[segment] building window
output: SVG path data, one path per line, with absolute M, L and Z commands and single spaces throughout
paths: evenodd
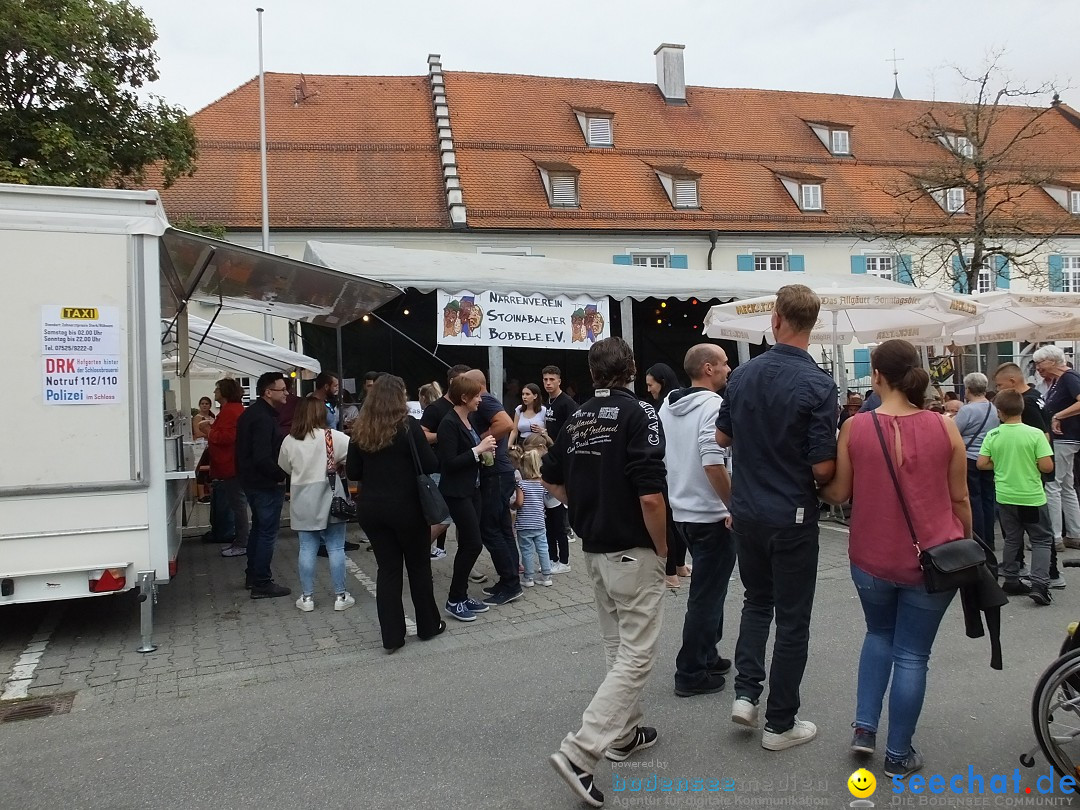
M 866 256 L 866 273 L 890 281 L 895 280 L 895 257 L 888 255 L 882 256 Z
M 1063 274 L 1062 278 L 1063 282 L 1063 291 L 1068 292 L 1080 292 L 1080 255 L 1062 257 Z
M 846 130 L 831 130 L 831 152 L 835 155 L 850 155 L 850 133 Z
M 1072 190 L 1069 192 L 1070 206 L 1070 213 L 1076 215 L 1080 215 L 1080 190 Z
M 669 256 L 666 254 L 647 255 L 643 254 L 636 254 L 632 256 L 632 264 L 633 266 L 657 269 L 669 267 Z
M 783 254 L 754 254 L 754 268 L 755 272 L 785 272 L 787 269 L 787 255 Z
M 948 149 L 955 154 L 962 157 L 970 159 L 974 157 L 975 152 L 974 145 L 970 139 L 963 135 L 948 133 L 944 133 L 938 136 L 941 143 Z
M 551 174 L 551 205 L 559 207 L 578 207 L 578 195 L 577 176 L 569 174 L 558 175 Z
M 613 131 L 611 118 L 589 117 L 586 123 L 586 136 L 588 145 L 593 146 L 602 146 L 609 147 L 613 145 Z
M 822 210 L 822 186 L 819 184 L 803 184 L 801 187 L 801 208 L 804 210 Z
M 948 213 L 952 213 L 963 212 L 965 205 L 965 194 L 963 188 L 951 188 L 946 191 L 946 204 L 945 208 Z
M 977 281 L 977 293 L 986 293 L 995 290 L 995 276 L 994 272 L 985 268 L 980 269 Z
M 677 208 L 699 208 L 698 187 L 697 180 L 691 179 L 674 179 L 674 206 Z

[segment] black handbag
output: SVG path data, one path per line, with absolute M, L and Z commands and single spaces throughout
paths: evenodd
M 871 412 L 875 427 L 896 492 L 907 524 L 928 592 L 937 593 L 976 584 L 987 561 L 986 551 L 976 538 L 959 538 L 925 550 L 919 544 L 876 412 Z
M 416 480 L 421 511 L 428 525 L 440 525 L 449 517 L 449 509 L 437 485 L 430 476 L 423 472 L 411 432 L 407 430 L 406 437 L 412 456 L 417 476 Z
M 327 476 L 332 495 L 330 509 L 330 517 L 345 522 L 352 522 L 358 520 L 358 507 L 356 503 L 349 495 L 343 481 L 337 471 L 337 467 L 334 461 L 334 448 L 331 430 L 325 430 L 325 437 L 327 456 Z M 341 487 L 341 495 L 338 489 L 339 483 Z

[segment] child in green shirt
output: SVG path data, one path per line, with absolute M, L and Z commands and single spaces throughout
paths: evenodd
M 1004 578 L 1003 590 L 1011 594 L 1027 594 L 1038 606 L 1051 605 L 1052 599 L 1048 588 L 1050 555 L 1053 539 L 1049 514 L 1041 473 L 1053 472 L 1053 451 L 1044 433 L 1021 422 L 1024 406 L 1023 397 L 1015 391 L 999 391 L 994 401 L 1002 424 L 985 435 L 976 464 L 979 470 L 993 470 L 998 511 L 1004 536 L 1003 562 L 1001 567 Z M 1019 579 L 1018 556 L 1025 530 L 1031 542 L 1031 585 L 1027 585 Z

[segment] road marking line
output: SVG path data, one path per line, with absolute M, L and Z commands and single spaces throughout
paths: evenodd
M 54 607 L 43 618 L 35 634 L 16 662 L 0 693 L 0 700 L 18 699 L 27 697 L 29 687 L 33 679 L 33 675 L 43 655 L 52 634 L 58 624 L 63 612 L 62 608 Z
M 364 588 L 374 599 L 376 596 L 376 585 L 361 569 L 355 561 L 346 556 L 345 566 L 347 570 Z M 416 626 L 415 622 L 405 615 L 406 635 L 416 635 Z

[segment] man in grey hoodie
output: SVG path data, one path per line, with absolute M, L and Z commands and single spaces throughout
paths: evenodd
M 726 353 L 717 345 L 706 343 L 693 346 L 684 357 L 684 368 L 692 387 L 671 391 L 658 412 L 663 426 L 668 458 L 676 463 L 668 463 L 668 495 L 676 530 L 681 532 L 692 555 L 694 564 L 680 649 L 676 660 L 675 695 L 683 697 L 721 691 L 732 662 L 719 656 L 717 646 L 722 637 L 724 604 L 736 554 L 730 530 L 730 480 L 726 464 L 728 454 L 715 441 L 715 423 L 722 401 L 719 391 L 726 385 L 729 369 Z

